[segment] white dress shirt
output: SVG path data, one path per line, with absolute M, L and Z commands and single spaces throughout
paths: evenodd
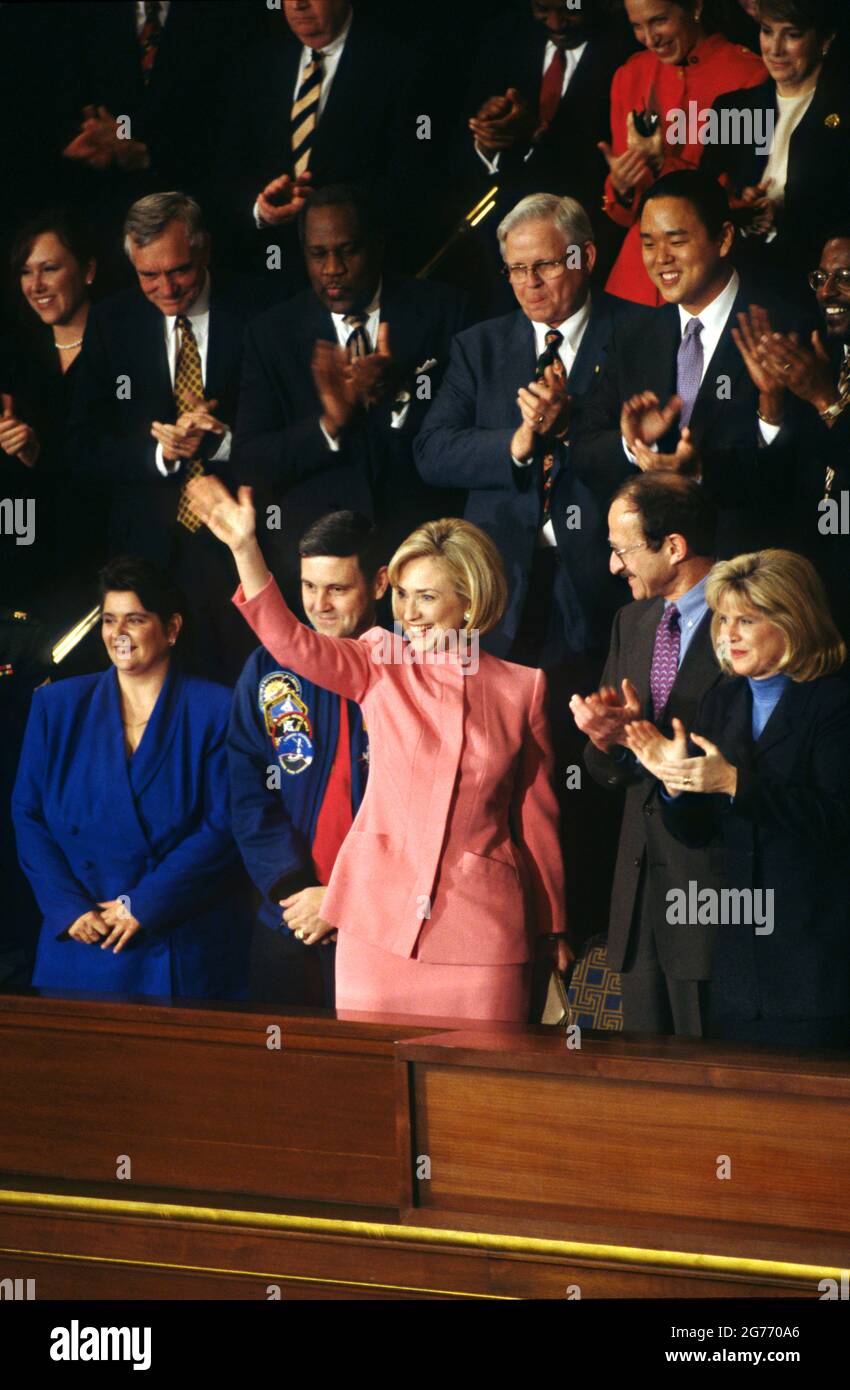
M 185 316 L 189 319 L 198 349 L 202 374 L 206 391 L 209 332 L 210 277 L 208 273 L 203 287 L 194 303 L 186 312 Z M 164 316 L 165 343 L 170 377 L 173 389 L 175 379 L 177 360 L 180 343 L 180 335 L 177 325 L 177 316 Z M 157 468 L 163 476 L 168 477 L 178 471 L 185 461 L 181 459 L 165 460 L 162 445 L 157 443 L 155 459 Z M 229 428 L 220 438 L 219 445 L 210 457 L 211 461 L 222 461 L 230 458 L 232 435 Z
M 562 340 L 558 348 L 558 354 L 565 368 L 568 378 L 573 368 L 591 314 L 591 297 L 589 293 L 582 307 L 562 323 L 555 325 L 531 321 L 534 332 L 536 359 L 546 350 L 546 334 L 553 328 L 562 333 Z M 543 547 L 557 546 L 557 542 L 552 522 L 550 517 L 541 528 L 538 538 L 538 546 Z M 535 455 L 523 460 L 513 457 L 513 463 L 518 467 L 530 467 L 535 460 Z
M 703 368 L 700 385 L 704 382 L 716 350 L 727 323 L 740 288 L 740 276 L 733 270 L 730 280 L 717 297 L 696 315 L 692 315 L 682 305 L 678 306 L 682 339 L 690 321 L 694 318 L 699 318 L 703 326 L 700 338 L 703 351 Z M 781 426 L 768 424 L 758 418 L 758 426 L 764 446 L 771 444 L 778 434 Z M 629 461 L 635 465 L 636 459 L 623 437 L 623 447 Z M 658 444 L 652 444 L 652 452 L 658 452 Z
M 561 100 L 565 94 L 587 46 L 586 42 L 574 49 L 568 49 L 564 51 L 565 63 L 565 70 L 561 92 Z M 476 141 L 475 149 L 480 159 L 490 173 L 495 174 L 498 170 L 501 151 L 497 151 L 492 157 L 485 154 L 478 146 Z M 548 41 L 545 48 L 543 70 L 544 76 L 557 51 L 557 47 L 552 41 Z M 530 147 L 523 158 L 527 161 L 533 151 Z
M 378 330 L 381 319 L 380 303 L 382 288 L 382 281 L 380 281 L 371 302 L 363 311 L 367 318 L 364 328 L 372 353 L 377 349 Z M 354 330 L 345 322 L 346 314 L 330 312 L 339 345 L 346 349 L 349 338 Z M 399 401 L 393 406 L 391 424 L 391 428 L 398 429 L 403 427 L 408 413 L 410 402 L 409 397 L 406 402 Z M 332 438 L 320 422 L 320 427 L 328 445 L 333 452 L 339 452 L 341 445 L 340 437 Z
M 330 92 L 353 20 L 353 11 L 349 16 L 339 35 L 328 46 L 321 50 L 323 61 L 323 71 L 317 118 L 319 122 L 326 107 Z M 304 46 L 300 57 L 298 70 L 292 96 L 293 106 L 306 70 L 312 62 L 312 48 Z M 257 201 L 252 212 L 258 228 L 269 225 L 259 215 Z
M 140 37 L 146 21 L 146 8 L 144 0 L 137 0 L 135 7 L 135 16 L 137 33 Z M 158 15 L 161 26 L 165 25 L 170 7 L 170 0 L 160 0 L 158 7 Z

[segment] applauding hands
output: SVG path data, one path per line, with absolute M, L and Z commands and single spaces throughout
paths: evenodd
M 728 762 L 715 744 L 695 734 L 691 735 L 690 741 L 704 751 L 704 757 L 690 757 L 688 753 L 688 737 L 681 721 L 675 718 L 672 722 L 673 737 L 667 740 L 650 721 L 635 720 L 625 731 L 625 743 L 642 765 L 663 784 L 670 795 L 675 796 L 682 792 L 697 793 L 722 793 L 734 798 L 737 790 L 737 770 Z
M 575 694 L 570 701 L 570 710 L 580 731 L 585 734 L 599 751 L 609 753 L 615 745 L 626 745 L 626 735 L 629 725 L 640 717 L 640 701 L 637 691 L 627 677 L 622 680 L 622 698 L 614 686 L 606 686 L 585 698 Z
M 32 427 L 19 419 L 15 414 L 13 396 L 3 393 L 0 397 L 0 406 L 2 410 L 0 417 L 0 451 L 11 457 L 15 457 L 27 467 L 33 467 L 38 460 L 40 449 L 39 441 Z

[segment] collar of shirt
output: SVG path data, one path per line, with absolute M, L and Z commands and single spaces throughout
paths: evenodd
M 561 92 L 562 98 L 565 93 L 587 46 L 586 42 L 573 49 L 564 50 L 565 64 L 565 69 Z M 550 39 L 545 47 L 543 72 L 547 71 L 557 51 L 557 46 Z
M 697 315 L 690 314 L 682 305 L 678 305 L 682 337 L 691 319 L 698 316 L 703 325 L 701 340 L 703 351 L 703 378 L 725 327 L 740 287 L 740 279 L 737 271 L 733 270 L 730 280 L 721 293 Z
M 319 116 L 323 113 L 331 86 L 343 52 L 353 20 L 353 11 L 340 33 L 330 44 L 320 51 L 323 57 L 323 72 L 319 103 Z M 312 61 L 312 47 L 303 45 L 296 81 L 294 95 L 297 95 L 305 71 Z
M 135 6 L 136 16 L 136 24 L 137 32 L 140 36 L 146 21 L 146 6 L 143 0 L 138 0 Z M 170 6 L 170 0 L 160 0 L 158 8 L 158 15 L 161 26 L 165 26 Z
M 669 608 L 671 602 L 675 602 L 680 615 L 680 629 L 683 639 L 687 633 L 691 635 L 704 616 L 708 607 L 705 596 L 705 591 L 708 575 L 705 575 L 702 579 L 682 596 L 672 601 L 665 602 L 665 611 Z
M 203 375 L 206 382 L 206 361 L 209 333 L 210 277 L 207 271 L 204 284 L 196 300 L 185 315 L 190 321 L 201 361 Z M 171 372 L 173 379 L 179 342 L 179 334 L 177 330 L 177 316 L 165 316 L 165 326 L 166 344 Z
M 532 321 L 532 326 L 534 330 L 536 354 L 538 358 L 545 349 L 545 335 L 554 327 L 563 334 L 563 340 L 559 347 L 559 355 L 568 373 L 572 370 L 591 312 L 591 297 L 589 293 L 582 307 L 561 324 L 553 325 Z
M 367 322 L 364 326 L 372 351 L 376 349 L 378 328 L 380 321 L 380 305 L 382 289 L 382 279 L 370 303 L 363 311 L 367 318 Z M 344 347 L 353 330 L 345 321 L 345 315 L 331 312 L 331 315 L 339 344 Z

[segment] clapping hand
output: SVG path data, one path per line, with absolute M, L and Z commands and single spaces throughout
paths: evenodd
M 2 412 L 0 416 L 0 450 L 11 457 L 15 457 L 27 467 L 33 467 L 38 459 L 40 451 L 39 441 L 33 428 L 16 417 L 14 410 L 14 401 L 12 396 L 4 393 L 0 397 Z
M 64 157 L 85 163 L 92 169 L 103 171 L 115 163 L 120 169 L 133 171 L 147 169 L 151 163 L 148 147 L 139 140 L 118 138 L 117 119 L 103 106 L 88 105 L 84 109 L 80 131 L 62 152 Z
M 294 178 L 285 174 L 270 181 L 260 193 L 257 199 L 257 211 L 262 222 L 269 225 L 283 225 L 295 221 L 305 206 L 312 193 L 312 176 L 309 171 Z
M 673 739 L 665 739 L 649 721 L 635 721 L 626 731 L 626 744 L 648 771 L 662 782 L 670 795 L 675 796 L 683 792 L 708 794 L 721 792 L 734 798 L 737 788 L 737 770 L 727 760 L 715 744 L 696 734 L 690 735 L 690 741 L 705 752 L 703 757 L 688 757 L 688 738 L 681 720 L 673 719 Z
M 535 118 L 527 102 L 520 95 L 516 88 L 509 87 L 504 96 L 491 97 L 482 106 L 476 115 L 467 122 L 479 149 L 486 154 L 492 154 L 530 141 L 535 135 Z
M 569 707 L 579 730 L 586 735 L 598 750 L 607 753 L 616 745 L 626 743 L 626 732 L 631 723 L 640 718 L 640 701 L 636 689 L 628 678 L 622 680 L 622 697 L 614 686 L 606 686 L 584 698 L 575 693 L 571 698 Z
M 744 188 L 739 197 L 730 199 L 730 206 L 739 213 L 738 221 L 744 234 L 764 236 L 771 230 L 774 224 L 775 208 L 768 195 L 768 189 L 773 180 L 769 179 L 762 183 Z
M 611 181 L 617 195 L 624 201 L 630 199 L 635 188 L 651 170 L 643 150 L 640 146 L 628 149 L 620 155 L 615 155 L 609 142 L 598 142 L 597 147 L 603 154 L 609 166 Z
M 392 356 L 389 338 L 389 324 L 380 322 L 377 332 L 377 345 L 375 351 L 354 359 L 350 364 L 351 370 L 350 380 L 357 401 L 367 408 L 376 404 L 387 394 L 396 390 L 400 380 L 400 369 Z
M 334 439 L 350 422 L 359 402 L 354 370 L 345 349 L 339 345 L 321 339 L 316 341 L 312 361 L 312 373 L 323 411 L 322 424 L 329 435 Z
M 542 377 L 531 382 L 518 392 L 517 403 L 523 420 L 512 439 L 511 450 L 514 457 L 522 459 L 528 457 L 533 452 L 537 438 L 545 436 L 560 438 L 566 433 L 571 418 L 572 400 L 566 389 L 566 373 L 560 360 L 546 367 Z

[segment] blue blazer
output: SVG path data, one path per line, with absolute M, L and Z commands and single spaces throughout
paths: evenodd
M 235 690 L 227 740 L 230 777 L 233 830 L 247 870 L 262 895 L 259 919 L 272 930 L 283 930 L 280 899 L 318 882 L 311 849 L 338 743 L 341 696 L 283 667 L 262 645 L 250 655 Z M 348 700 L 353 815 L 357 813 L 364 794 L 368 772 L 368 739 L 359 705 Z
M 518 390 L 533 378 L 536 364 L 534 329 L 524 312 L 520 311 L 485 322 L 456 335 L 444 380 L 414 445 L 417 469 L 430 486 L 469 489 L 464 517 L 488 533 L 500 550 L 508 579 L 509 601 L 504 619 L 484 643 L 496 656 L 507 656 L 516 637 L 523 611 L 542 515 L 541 469 L 534 466 L 521 470 L 512 463 L 510 444 L 520 420 L 516 399 Z M 611 621 L 622 596 L 610 584 L 606 535 L 608 490 L 599 491 L 573 475 L 568 446 L 558 446 L 552 482 L 552 508 L 565 518 L 570 504 L 581 505 L 581 532 L 555 526 L 564 569 L 555 595 L 563 618 L 566 647 L 571 651 L 606 650 Z M 594 291 L 591 314 L 569 380 L 569 392 L 580 401 L 600 377 L 615 322 L 641 313 L 613 296 Z
M 34 692 L 12 803 L 19 858 L 44 916 L 32 984 L 44 989 L 225 998 L 241 997 L 246 993 L 250 913 L 245 884 L 230 827 L 225 739 L 231 692 L 214 684 L 170 670 L 138 749 L 129 761 L 125 755 L 116 670 L 72 679 Z M 82 913 L 124 895 L 143 928 L 118 955 L 67 937 L 67 930 Z

